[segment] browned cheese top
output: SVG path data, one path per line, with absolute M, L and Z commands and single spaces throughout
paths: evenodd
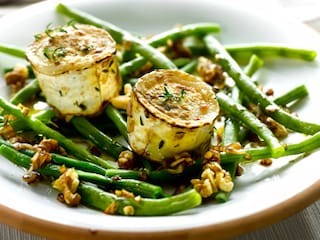
M 27 48 L 26 53 L 27 58 L 36 70 L 44 74 L 54 75 L 63 73 L 72 70 L 81 70 L 90 66 L 116 53 L 116 44 L 110 34 L 104 30 L 90 25 L 80 24 L 75 25 L 72 25 L 53 28 L 51 29 L 47 27 L 46 31 L 44 33 L 36 34 L 34 42 Z
M 212 123 L 219 111 L 219 107 L 215 98 L 215 94 L 210 86 L 195 76 L 176 70 L 157 70 L 148 74 L 147 74 L 140 79 L 136 85 L 134 92 L 139 96 L 139 100 L 150 112 L 167 121 L 173 121 L 188 125 L 203 122 Z

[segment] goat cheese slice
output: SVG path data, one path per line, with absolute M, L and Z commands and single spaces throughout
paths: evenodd
M 215 94 L 210 86 L 197 77 L 178 70 L 157 70 L 148 73 L 140 78 L 133 89 L 128 109 L 128 118 L 127 118 L 129 142 L 134 152 L 154 161 L 160 162 L 172 158 L 176 155 L 183 152 L 200 153 L 206 150 L 212 138 L 214 121 L 219 113 L 219 106 L 215 98 Z
M 107 31 L 90 25 L 80 24 L 60 27 L 48 29 L 43 33 L 36 35 L 35 41 L 27 48 L 26 53 L 27 60 L 31 63 L 34 72 L 39 82 L 40 87 L 48 103 L 59 111 L 60 115 L 92 115 L 97 114 L 110 99 L 118 95 L 122 84 L 118 69 L 116 54 L 116 43 Z

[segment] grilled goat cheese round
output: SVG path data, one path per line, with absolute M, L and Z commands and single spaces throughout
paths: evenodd
M 47 28 L 45 32 L 37 35 L 35 41 L 26 49 L 26 57 L 31 64 L 34 72 L 39 82 L 40 87 L 48 103 L 58 110 L 63 115 L 93 115 L 100 111 L 105 102 L 118 95 L 121 88 L 121 79 L 119 74 L 116 56 L 116 44 L 110 34 L 104 30 L 90 25 L 80 24 L 75 25 L 65 26 L 51 29 Z
M 173 158 L 176 155 L 183 152 L 190 152 L 199 153 L 206 149 L 210 143 L 212 136 L 214 121 L 219 112 L 219 106 L 215 98 L 215 95 L 211 87 L 195 76 L 176 70 L 156 70 L 147 74 L 140 78 L 133 89 L 128 109 L 128 116 L 127 120 L 129 141 L 130 145 L 135 152 L 153 161 L 160 161 Z

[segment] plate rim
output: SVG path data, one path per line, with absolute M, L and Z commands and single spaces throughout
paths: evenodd
M 210 224 L 194 228 L 182 229 L 170 229 L 165 232 L 156 230 L 148 232 L 132 232 L 102 230 L 90 229 L 63 224 L 42 219 L 17 211 L 0 204 L 0 222 L 21 230 L 40 236 L 52 238 L 59 240 L 62 239 L 70 239 L 71 236 L 80 239 L 104 239 L 108 237 L 120 239 L 133 239 L 137 238 L 150 239 L 179 239 L 207 239 L 206 234 L 215 234 L 215 237 L 222 239 L 238 236 L 248 232 L 256 230 L 282 220 L 302 210 L 310 205 L 320 198 L 320 180 L 319 180 L 301 192 L 286 200 L 276 204 L 271 207 L 227 222 Z M 6 15 L 10 18 L 26 8 L 31 8 L 35 5 L 46 5 L 47 1 L 36 3 Z M 304 24 L 294 22 L 294 24 L 298 24 L 316 37 L 320 39 L 319 35 L 316 31 Z M 232 226 L 232 231 L 226 231 Z M 263 221 L 256 221 L 263 218 Z M 221 5 L 226 5 L 223 1 Z M 134 236 L 127 235 L 131 233 Z
M 61 240 L 73 238 L 80 239 L 87 239 L 102 240 L 108 237 L 112 239 L 122 240 L 139 239 L 149 240 L 166 239 L 179 240 L 192 239 L 203 240 L 207 239 L 208 234 L 213 234 L 216 239 L 224 239 L 239 236 L 246 233 L 260 229 L 287 218 L 311 205 L 311 204 L 320 199 L 320 179 L 308 188 L 289 199 L 271 207 L 240 218 L 217 224 L 210 224 L 205 226 L 193 228 L 168 230 L 166 231 L 135 232 L 125 231 L 106 231 L 99 229 L 94 229 L 72 226 L 37 218 L 4 206 L 0 203 L 0 222 L 23 231 L 43 237 L 53 238 L 56 240 Z M 263 218 L 263 222 L 258 220 Z M 226 231 L 232 228 L 232 231 Z

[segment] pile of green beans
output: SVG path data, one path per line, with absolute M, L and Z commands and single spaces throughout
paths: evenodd
M 79 23 L 90 24 L 107 30 L 119 45 L 130 42 L 124 61 L 120 59 L 119 69 L 124 82 L 134 85 L 138 78 L 131 73 L 139 71 L 149 62 L 153 69 L 178 69 L 195 75 L 199 56 L 205 56 L 221 66 L 226 73 L 234 80 L 235 85 L 226 91 L 222 90 L 216 94 L 225 122 L 221 143 L 222 146 L 244 141 L 240 134 L 251 131 L 262 140 L 266 146 L 246 149 L 240 153 L 221 152 L 220 157 L 221 165 L 229 172 L 232 178 L 236 180 L 236 171 L 239 163 L 251 162 L 268 158 L 276 159 L 285 156 L 309 153 L 320 149 L 320 124 L 306 122 L 288 113 L 284 108 L 289 104 L 308 96 L 308 91 L 305 85 L 296 86 L 283 95 L 273 98 L 267 96 L 257 88 L 257 83 L 250 78 L 264 65 L 263 59 L 281 57 L 312 61 L 316 58 L 317 53 L 313 50 L 289 47 L 282 45 L 260 43 L 250 44 L 241 44 L 224 46 L 215 38 L 222 28 L 216 23 L 198 23 L 185 25 L 162 33 L 145 40 L 113 24 L 82 11 L 59 3 L 55 11 Z M 1 119 L 1 126 L 4 126 L 4 116 L 10 114 L 16 118 L 9 123 L 16 132 L 31 131 L 41 137 L 55 139 L 68 155 L 51 153 L 51 162 L 35 171 L 56 180 L 61 174 L 60 169 L 63 165 L 69 168 L 74 168 L 81 182 L 77 191 L 81 196 L 81 203 L 87 206 L 105 212 L 111 205 L 116 205 L 115 214 L 126 215 L 126 207 L 134 207 L 134 215 L 145 216 L 168 215 L 202 205 L 202 197 L 196 190 L 190 187 L 190 179 L 201 174 L 202 158 L 197 159 L 194 165 L 185 167 L 182 172 L 176 173 L 169 169 L 159 168 L 140 156 L 135 156 L 141 164 L 140 168 L 132 169 L 120 169 L 113 163 L 103 157 L 95 155 L 61 132 L 53 123 L 53 118 L 59 118 L 52 109 L 35 114 L 24 115 L 17 104 L 27 104 L 32 98 L 36 100 L 41 91 L 37 79 L 31 79 L 26 86 L 16 93 L 10 100 L 0 97 Z M 130 146 L 117 141 L 108 131 L 104 131 L 94 124 L 94 120 L 74 115 L 68 124 L 77 134 L 113 159 L 117 159 L 122 151 L 130 150 Z M 308 135 L 302 142 L 284 145 L 262 121 L 249 111 L 246 102 L 260 106 L 263 112 L 290 130 Z M 15 146 L 8 141 L 0 139 L 0 154 L 14 163 L 26 169 L 30 168 L 34 150 L 16 150 Z M 99 117 L 109 120 L 110 125 L 124 140 L 128 141 L 126 114 L 109 103 Z M 168 54 L 158 51 L 158 47 L 167 46 L 168 42 L 177 42 L 187 39 L 190 56 L 173 59 Z M 10 45 L 0 44 L 0 52 L 19 58 L 25 58 L 24 50 Z M 168 194 L 163 189 L 163 185 L 172 185 L 177 182 L 187 184 L 186 190 L 178 194 Z M 113 191 L 117 189 L 123 189 L 142 197 L 138 199 L 118 196 Z M 228 200 L 230 193 L 219 191 L 214 198 L 221 203 Z M 267 111 L 270 106 L 276 111 Z M 243 63 L 247 64 L 244 68 Z

